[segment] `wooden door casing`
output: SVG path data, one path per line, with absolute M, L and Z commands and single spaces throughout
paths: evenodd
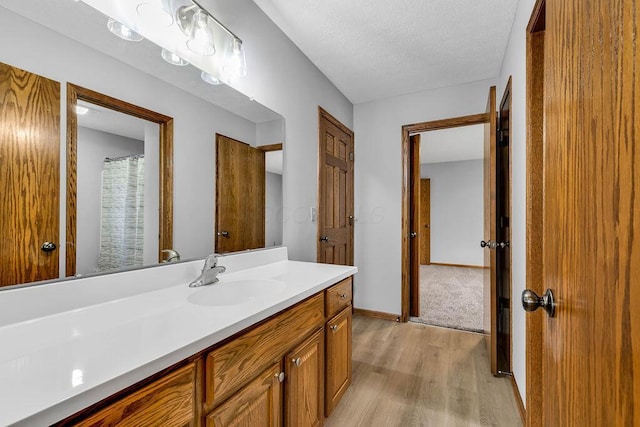
M 235 394 L 223 404 L 210 413 L 206 419 L 206 427 L 258 426 L 263 427 L 280 427 L 282 423 L 282 384 L 279 380 L 282 365 L 278 363 L 273 365 Z
M 232 252 L 265 247 L 265 164 L 264 151 L 252 147 L 240 141 L 218 134 L 216 134 L 216 191 L 215 252 L 220 253 Z
M 333 410 L 339 402 L 351 383 L 352 363 L 352 307 L 348 306 L 327 322 L 327 326 L 325 330 L 326 336 L 326 364 L 325 368 L 326 372 L 325 393 L 325 416 L 329 417 Z
M 2 211 L 0 215 L 0 235 L 4 237 L 0 249 L 0 287 L 55 278 L 59 277 L 59 249 L 45 253 L 40 247 L 45 241 L 59 245 L 60 157 L 60 83 L 0 62 L 0 185 L 2 189 L 0 196 Z
M 493 85 L 489 91 L 486 113 L 489 121 L 485 124 L 484 149 L 484 237 L 487 242 L 491 240 L 496 241 L 497 237 L 496 200 L 496 132 L 497 126 L 496 89 Z M 491 371 L 494 375 L 498 373 L 497 362 L 497 276 L 496 272 L 497 264 L 496 250 L 485 248 L 484 265 L 490 268 L 484 270 L 483 284 L 484 304 L 483 330 L 487 337 L 487 348 L 490 355 L 490 365 Z
M 420 232 L 419 236 L 420 242 L 420 265 L 431 265 L 430 250 L 430 179 L 421 179 L 420 190 Z
M 557 302 L 555 318 L 550 318 L 541 310 L 528 316 L 542 316 L 542 391 L 543 397 L 542 424 L 552 426 L 578 425 L 627 426 L 640 425 L 640 299 L 640 100 L 640 78 L 637 36 L 640 25 L 637 1 L 624 0 L 556 1 L 546 0 L 544 46 L 544 79 L 543 276 L 544 287 L 553 290 Z
M 317 256 L 318 262 L 345 265 L 353 265 L 354 199 L 353 186 L 354 140 L 353 132 L 347 128 L 323 109 L 319 107 L 319 181 L 318 204 L 318 233 Z M 321 240 L 324 235 L 328 240 Z
M 289 353 L 285 358 L 285 395 L 284 399 L 285 415 L 285 426 L 290 427 L 307 426 L 314 427 L 324 425 L 324 385 L 325 381 L 324 368 L 324 328 L 322 328 Z
M 421 244 L 420 239 L 421 232 L 420 209 L 421 184 L 420 173 L 420 144 L 421 138 L 420 134 L 410 135 L 410 174 L 411 178 L 409 191 L 410 191 L 409 221 L 410 225 L 410 269 L 409 273 L 410 289 L 410 316 L 420 317 L 420 248 Z

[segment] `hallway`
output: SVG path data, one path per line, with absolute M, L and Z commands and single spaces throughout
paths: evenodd
M 355 316 L 353 320 L 353 383 L 325 425 L 331 427 L 354 426 L 437 426 L 522 426 L 509 379 L 493 377 L 489 371 L 489 363 L 485 345 L 482 335 L 411 323 L 398 323 Z

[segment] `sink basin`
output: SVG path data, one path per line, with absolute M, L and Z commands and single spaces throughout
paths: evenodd
M 286 287 L 284 282 L 266 279 L 244 280 L 222 280 L 215 284 L 203 287 L 188 297 L 189 302 L 197 305 L 212 306 L 235 306 L 262 299 L 281 293 Z

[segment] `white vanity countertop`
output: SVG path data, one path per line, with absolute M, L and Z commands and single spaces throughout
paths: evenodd
M 124 297 L 0 326 L 0 425 L 46 425 L 58 421 L 202 350 L 292 305 L 357 272 L 357 268 L 353 267 L 290 261 L 273 261 L 273 255 L 269 264 L 235 271 L 231 268 L 220 276 L 220 283 L 230 287 L 231 282 L 257 280 L 266 287 L 263 291 L 243 296 L 237 304 L 232 301 L 220 301 L 229 305 L 215 306 L 197 304 L 208 300 L 215 303 L 215 298 L 206 298 L 212 287 L 189 288 L 186 282 Z

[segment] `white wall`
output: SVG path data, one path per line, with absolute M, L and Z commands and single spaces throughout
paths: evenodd
M 282 186 L 282 175 L 266 172 L 265 193 L 265 245 L 267 247 L 282 245 L 283 222 L 282 221 L 282 203 L 283 199 Z
M 526 124 L 526 28 L 536 0 L 519 0 L 517 10 L 500 76 L 500 81 L 497 92 L 501 97 L 510 75 L 512 79 L 512 104 L 510 129 L 512 162 L 512 197 L 511 228 L 512 236 L 510 244 L 512 264 L 512 339 L 513 349 L 512 360 L 514 376 L 523 399 L 526 405 L 526 324 L 525 313 L 521 306 L 519 298 L 526 285 Z
M 174 118 L 174 246 L 185 258 L 202 257 L 213 251 L 215 138 L 217 132 L 255 145 L 256 129 L 254 124 L 85 46 L 42 27 L 4 9 L 0 9 L 0 40 L 12 40 L 0 47 L 0 61 L 34 72 L 62 83 L 61 105 L 65 103 L 65 86 L 68 81 L 161 113 Z M 284 239 L 292 259 L 316 260 L 316 229 L 309 215 L 310 207 L 316 205 L 317 171 L 318 105 L 322 106 L 348 126 L 352 126 L 353 106 L 271 21 L 251 0 L 240 0 L 219 5 L 217 15 L 245 41 L 249 75 L 238 84 L 238 88 L 268 107 L 284 116 L 287 151 L 285 155 L 284 199 L 285 211 Z M 61 141 L 65 141 L 67 131 L 61 126 Z M 66 108 L 62 108 L 62 124 L 66 123 Z M 64 261 L 64 245 L 60 244 L 60 259 Z M 61 200 L 65 201 L 65 190 L 62 184 Z M 64 221 L 61 221 L 61 237 L 64 236 Z M 63 161 L 61 176 L 66 174 Z M 62 159 L 66 155 L 62 144 Z
M 144 153 L 144 142 L 88 128 L 78 127 L 77 158 L 77 209 L 79 213 L 77 219 L 76 242 L 76 274 L 86 274 L 96 272 L 100 245 L 101 204 L 103 163 L 105 158 L 121 157 Z
M 460 161 L 421 164 L 421 178 L 430 178 L 430 191 L 431 201 L 430 205 L 431 257 L 431 263 L 437 263 L 484 266 L 484 253 L 478 242 L 483 241 L 484 199 L 483 178 L 484 164 L 483 160 Z M 477 144 L 482 145 L 482 140 L 478 140 Z
M 485 111 L 490 86 L 495 84 L 495 80 L 485 80 L 476 82 L 383 100 L 354 105 L 355 141 L 355 207 L 357 220 L 355 228 L 355 264 L 360 268 L 354 284 L 354 307 L 399 315 L 401 311 L 401 238 L 402 174 L 401 127 L 406 124 L 480 113 Z

